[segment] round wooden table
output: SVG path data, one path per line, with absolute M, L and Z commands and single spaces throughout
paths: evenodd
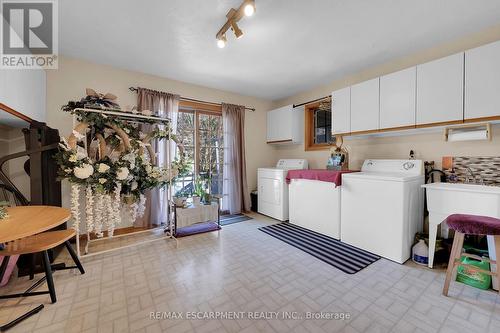
M 8 218 L 0 220 L 0 243 L 5 243 L 30 236 L 49 230 L 62 224 L 69 220 L 71 216 L 70 210 L 65 208 L 49 206 L 20 206 L 18 207 L 11 207 L 7 208 Z

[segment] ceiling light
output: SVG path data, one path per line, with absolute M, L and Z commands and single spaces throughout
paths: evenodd
M 240 29 L 235 21 L 231 21 L 231 28 L 233 31 L 237 39 L 239 39 L 243 34 L 242 30 Z
M 246 16 L 252 16 L 254 14 L 255 10 L 255 2 L 252 0 L 253 1 L 248 1 L 244 8 L 244 12 Z
M 231 8 L 226 15 L 226 19 L 227 19 L 225 23 L 216 34 L 217 44 L 219 48 L 223 48 L 227 43 L 226 37 L 226 33 L 230 28 L 234 33 L 237 39 L 243 36 L 243 32 L 239 27 L 237 23 L 245 16 L 251 16 L 255 13 L 256 9 L 255 4 L 255 0 L 244 0 L 238 8 L 238 9 Z
M 220 48 L 224 48 L 226 45 L 227 40 L 225 36 L 225 35 L 222 36 L 217 39 L 217 46 Z

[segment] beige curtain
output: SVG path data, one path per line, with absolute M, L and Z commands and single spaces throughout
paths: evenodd
M 232 214 L 237 214 L 250 209 L 250 200 L 247 183 L 246 172 L 245 147 L 244 131 L 245 113 L 245 107 L 243 106 L 222 103 L 222 109 L 224 136 L 224 179 L 223 188 L 224 192 L 223 209 L 228 211 Z
M 164 92 L 156 91 L 148 89 L 138 88 L 138 107 L 139 111 L 148 110 L 152 111 L 156 115 L 169 117 L 171 121 L 172 134 L 176 134 L 177 125 L 178 111 L 180 96 Z M 151 227 L 155 225 L 159 225 L 167 221 L 168 213 L 168 206 L 166 189 L 154 189 L 146 193 L 146 208 L 144 216 L 138 219 L 134 222 L 134 226 L 139 227 Z M 170 144 L 165 140 L 157 142 L 152 142 L 153 148 L 157 156 L 157 164 L 160 166 L 165 166 L 172 162 L 175 156 L 176 149 L 175 142 L 170 139 Z M 151 130 L 152 126 L 148 124 L 143 124 L 141 130 L 146 134 Z M 167 157 L 170 149 L 170 161 Z

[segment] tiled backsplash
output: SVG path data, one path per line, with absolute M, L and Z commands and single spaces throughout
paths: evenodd
M 500 155 L 495 157 L 452 157 L 452 165 L 459 182 L 465 182 L 468 174 L 467 168 L 470 168 L 474 174 L 476 178 L 475 182 L 479 182 L 480 177 L 483 180 L 485 185 L 489 185 L 500 186 Z M 451 169 L 442 170 L 449 176 L 450 175 Z M 450 157 L 445 157 L 443 160 L 443 166 L 445 165 L 444 160 Z

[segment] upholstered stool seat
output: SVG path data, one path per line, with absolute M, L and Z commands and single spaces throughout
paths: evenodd
M 452 214 L 445 220 L 450 229 L 454 230 L 455 234 L 446 275 L 443 291 L 443 295 L 447 296 L 450 283 L 454 278 L 455 267 L 460 266 L 466 267 L 474 271 L 479 272 L 493 276 L 500 284 L 500 276 L 498 273 L 498 266 L 495 272 L 483 270 L 471 265 L 461 263 L 461 257 L 466 256 L 478 260 L 484 260 L 496 265 L 496 261 L 486 259 L 470 254 L 462 253 L 464 238 L 466 234 L 471 235 L 490 235 L 494 237 L 496 259 L 500 260 L 500 219 L 491 217 L 471 215 L 461 214 Z
M 459 232 L 466 234 L 481 235 L 500 235 L 500 219 L 495 218 L 491 217 L 470 215 L 462 214 L 454 214 L 449 216 L 446 220 L 447 225 L 452 229 Z

